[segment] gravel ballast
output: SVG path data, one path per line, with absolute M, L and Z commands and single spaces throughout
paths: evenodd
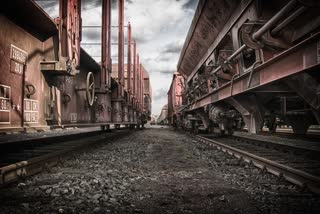
M 169 128 L 149 128 L 131 134 L 122 138 L 91 147 L 84 152 L 79 152 L 65 159 L 57 166 L 47 171 L 0 190 L 0 213 L 218 213 L 320 213 L 318 197 L 307 191 L 302 192 L 294 186 L 273 176 L 263 172 L 252 166 L 248 166 L 229 156 L 224 153 L 201 144 L 189 135 Z

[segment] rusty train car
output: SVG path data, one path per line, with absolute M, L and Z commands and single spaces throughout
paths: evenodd
M 142 119 L 144 124 L 151 120 L 152 97 L 152 90 L 149 73 L 139 61 L 137 61 L 138 66 L 137 69 L 137 73 L 136 77 L 137 79 L 136 83 L 137 82 L 141 81 L 140 87 L 136 86 L 139 95 L 142 102 L 141 104 L 143 107 L 142 114 L 143 112 L 143 117 Z M 133 85 L 134 79 L 133 74 L 131 71 L 130 79 L 128 79 L 129 75 L 128 68 L 128 64 L 124 64 L 124 84 L 125 88 L 127 88 L 129 84 Z M 111 75 L 117 82 L 118 78 L 118 64 L 113 64 L 112 67 L 112 73 Z M 133 70 L 135 66 L 131 65 L 131 70 Z M 125 97 L 129 96 L 128 95 L 126 90 Z
M 275 131 L 278 124 L 286 124 L 292 127 L 294 133 L 305 134 L 310 126 L 320 124 L 320 26 L 319 1 L 313 0 L 243 0 L 239 1 L 227 0 L 200 0 L 179 59 L 177 70 L 184 80 L 182 93 L 182 106 L 178 107 L 179 111 L 173 110 L 170 117 L 179 118 L 179 123 L 189 127 L 196 132 L 202 129 L 209 131 L 217 130 L 223 134 L 232 134 L 235 129 L 246 126 L 250 133 L 260 132 L 263 126 L 267 126 L 271 132 Z M 177 94 L 169 91 L 169 104 Z M 173 85 L 177 85 L 174 77 Z
M 167 94 L 168 96 L 168 112 L 167 119 L 168 117 L 168 122 L 174 126 L 180 126 L 183 125 L 178 123 L 182 122 L 182 119 L 181 111 L 182 105 L 182 94 L 184 82 L 184 79 L 182 75 L 177 72 L 176 71 L 173 75 L 172 81 L 169 90 Z
M 96 62 L 80 45 L 82 33 L 81 18 L 81 0 L 59 0 L 59 17 L 53 20 L 46 13 L 43 9 L 32 0 L 14 0 L 2 2 L 0 12 L 0 131 L 14 130 L 39 129 L 74 126 L 100 126 L 104 128 L 109 128 L 111 124 L 133 126 L 142 126 L 145 117 L 143 107 L 143 80 L 135 78 L 140 71 L 137 61 L 137 53 L 131 42 L 131 26 L 128 32 L 128 53 L 132 56 L 128 58 L 128 63 L 132 65 L 127 73 L 133 77 L 130 82 L 124 85 L 124 56 L 123 52 L 124 46 L 124 0 L 119 0 L 119 26 L 118 79 L 112 78 L 111 41 L 111 0 L 102 0 L 102 16 L 97 18 L 102 18 L 101 35 L 101 62 Z

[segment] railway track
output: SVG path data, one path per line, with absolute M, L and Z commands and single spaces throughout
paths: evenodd
M 0 187 L 31 175 L 35 174 L 51 167 L 57 164 L 59 160 L 75 152 L 85 148 L 90 145 L 100 143 L 124 136 L 126 134 L 130 133 L 130 131 L 125 129 L 120 130 L 113 130 L 112 132 L 98 131 L 74 134 L 65 136 L 57 136 L 45 138 L 15 142 L 4 145 L 1 145 L 0 172 Z
M 311 191 L 317 194 L 320 194 L 320 152 L 309 149 L 305 149 L 296 147 L 267 142 L 260 140 L 255 140 L 239 137 L 231 137 L 219 138 L 210 136 L 198 135 L 196 137 L 200 142 L 216 148 L 245 162 L 253 165 L 259 168 L 286 180 L 304 189 L 307 188 Z
M 298 139 L 311 141 L 318 142 L 320 141 L 320 134 L 317 132 L 310 134 L 301 135 L 292 133 L 287 131 L 280 132 L 270 133 L 266 131 L 264 131 L 259 134 L 266 136 L 275 136 L 283 138 L 294 139 Z

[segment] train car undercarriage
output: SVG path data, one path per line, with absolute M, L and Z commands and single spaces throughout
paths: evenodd
M 320 77 L 319 72 L 320 66 L 320 18 L 318 13 L 319 5 L 318 1 L 257 1 L 242 1 L 238 5 L 232 1 L 200 1 L 195 17 L 178 63 L 178 72 L 184 77 L 183 100 L 183 108 L 177 113 L 182 115 L 184 122 L 174 122 L 197 132 L 203 130 L 209 132 L 217 128 L 222 134 L 232 134 L 236 129 L 246 127 L 250 133 L 260 132 L 265 125 L 273 133 L 278 125 L 289 125 L 295 134 L 305 134 L 310 126 L 320 124 Z M 308 20 L 307 24 L 302 20 Z

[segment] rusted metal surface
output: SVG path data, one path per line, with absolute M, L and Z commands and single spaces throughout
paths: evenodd
M 241 20 L 244 13 L 245 14 L 250 8 L 252 11 L 253 0 L 251 0 L 238 5 L 234 12 L 231 16 L 230 18 L 225 24 L 218 34 L 216 38 L 208 48 L 206 53 L 202 56 L 201 60 L 199 60 L 197 64 L 192 71 L 192 72 L 187 78 L 187 82 L 190 82 L 194 76 L 200 68 L 206 61 L 210 59 L 212 53 L 217 47 L 223 39 L 225 37 L 226 33 L 231 31 L 232 27 L 233 29 L 237 23 L 238 22 L 245 22 Z M 256 16 L 255 13 L 250 13 L 250 14 L 246 19 L 252 18 Z
M 184 114 L 190 114 L 201 118 L 202 124 L 193 123 L 193 127 L 203 126 L 208 130 L 207 120 L 210 116 L 209 109 L 218 107 L 224 110 L 218 114 L 231 116 L 235 125 L 239 120 L 243 120 L 250 133 L 258 133 L 264 124 L 269 124 L 271 129 L 277 126 L 275 120 L 269 118 L 275 118 L 292 127 L 295 133 L 304 134 L 311 124 L 320 124 L 318 90 L 319 75 L 315 72 L 319 69 L 318 50 L 320 18 L 318 11 L 319 5 L 314 2 L 310 5 L 302 1 L 289 0 L 269 1 L 244 0 L 236 5 L 223 1 L 200 1 L 192 24 L 178 63 L 178 72 L 183 75 L 186 82 L 183 97 L 187 105 L 182 108 Z M 216 121 L 211 119 L 212 127 L 224 127 Z M 202 36 L 213 29 L 219 32 L 211 32 L 209 37 Z M 218 16 L 221 11 L 225 12 L 213 21 L 208 18 Z M 282 106 L 291 109 L 289 113 L 281 110 Z M 169 95 L 169 104 L 173 99 L 173 95 Z M 224 11 L 228 4 L 230 11 Z M 213 4 L 218 7 L 212 9 Z M 294 100 L 287 103 L 287 99 Z M 212 114 L 211 118 L 216 118 Z
M 111 0 L 102 0 L 102 21 L 101 64 L 97 63 L 90 55 L 80 48 L 81 32 L 81 6 L 79 0 L 59 0 L 60 17 L 54 21 L 33 1 L 13 1 L 5 2 L 1 8 L 0 21 L 1 26 L 0 33 L 0 130 L 13 129 L 41 128 L 49 126 L 53 127 L 73 126 L 108 125 L 113 123 L 122 124 L 137 123 L 133 118 L 141 113 L 142 109 L 133 110 L 129 108 L 138 106 L 132 104 L 133 100 L 129 93 L 124 90 L 123 65 L 121 70 L 116 69 L 122 77 L 118 82 L 118 76 L 111 78 Z M 132 85 L 137 99 L 138 82 L 135 75 L 138 75 L 138 63 L 136 57 L 136 50 L 134 46 L 134 68 L 130 67 L 134 73 Z M 124 6 L 121 2 L 122 23 L 119 32 L 123 36 L 123 14 Z M 32 12 L 33 16 L 26 16 Z M 121 42 L 123 50 L 123 37 Z M 132 84 L 128 81 L 128 86 Z M 139 87 L 144 86 L 140 83 Z
M 168 92 L 168 119 L 170 124 L 175 124 L 177 119 L 178 118 L 174 118 L 179 116 L 177 110 L 178 109 L 182 106 L 182 97 L 183 83 L 183 79 L 182 75 L 177 72 L 175 72 Z
M 0 33 L 0 65 L 1 77 L 0 81 L 2 94 L 2 116 L 0 120 L 1 127 L 7 127 L 9 123 L 10 127 L 33 126 L 42 126 L 46 125 L 46 119 L 44 116 L 45 103 L 43 101 L 44 96 L 43 92 L 48 90 L 48 84 L 40 72 L 39 61 L 41 61 L 45 52 L 48 57 L 53 55 L 53 41 L 49 39 L 46 43 L 49 47 L 45 51 L 42 41 L 30 34 L 28 34 L 21 28 L 15 24 L 6 17 L 1 14 L 0 17 L 1 28 Z M 31 86 L 30 90 L 36 90 L 29 92 L 24 87 L 28 85 Z
M 183 47 L 181 55 L 178 64 L 178 72 L 186 76 L 190 75 L 193 70 L 206 52 L 218 34 L 230 17 L 237 6 L 236 2 L 231 0 L 225 1 L 211 0 L 213 1 L 205 0 L 201 0 L 198 5 L 196 12 L 185 43 Z
M 124 85 L 123 71 L 124 59 L 124 0 L 119 0 L 118 3 L 118 77 L 120 85 Z
M 58 45 L 59 49 L 56 55 L 56 59 L 48 61 L 49 60 L 44 60 L 40 62 L 41 66 L 41 71 L 49 74 L 60 75 L 75 75 L 79 72 L 78 68 L 80 63 L 80 52 L 81 30 L 81 0 L 59 0 L 59 18 L 55 19 L 55 21 L 58 27 L 59 31 L 58 37 L 59 41 Z
M 280 79 L 297 73 L 302 72 L 308 69 L 312 69 L 319 65 L 319 63 L 316 58 L 317 48 L 317 42 L 320 37 L 319 33 L 300 43 L 288 50 L 264 63 L 264 64 L 257 67 L 253 75 L 258 77 L 256 83 L 247 88 L 246 84 L 249 77 L 249 73 L 245 73 L 245 74 L 235 79 L 232 91 L 230 91 L 231 83 L 227 83 L 222 87 L 207 95 L 206 95 L 191 105 L 189 109 L 195 109 L 227 98 L 244 92 Z M 280 69 L 283 72 L 279 72 Z
M 43 11 L 41 7 L 37 5 L 34 1 L 26 0 L 13 0 L 11 1 L 5 1 L 1 2 L 0 12 L 4 15 L 10 20 L 15 23 L 27 32 L 42 41 L 44 41 L 50 37 L 56 34 L 58 30 L 53 20 Z
M 112 103 L 112 110 L 113 108 L 112 117 L 112 122 L 117 123 L 122 123 L 122 118 L 123 120 L 122 116 L 123 112 L 122 114 L 122 108 L 121 101 L 119 101 L 113 100 Z
M 128 29 L 127 44 L 128 42 L 127 47 L 128 47 L 127 60 L 128 60 L 127 63 L 127 91 L 131 94 L 132 94 L 131 83 L 131 75 L 132 77 L 131 70 L 132 69 L 131 62 L 131 57 L 132 59 L 131 54 L 131 25 L 129 21 L 128 25 Z
M 140 66 L 140 101 L 141 105 L 140 107 L 140 111 L 143 112 L 144 102 L 144 98 L 143 100 L 144 96 L 144 72 L 145 70 L 143 66 L 142 65 L 141 63 Z
M 81 13 L 81 0 L 60 0 L 59 3 L 59 25 L 58 23 L 59 28 L 60 46 L 60 56 L 64 57 L 68 57 L 72 62 L 72 64 L 75 68 L 79 66 L 80 62 L 80 31 L 81 25 L 80 27 Z
M 110 59 L 109 51 L 110 41 L 111 43 L 108 33 L 111 29 L 111 27 L 109 24 L 109 15 L 111 11 L 109 0 L 103 0 L 102 3 L 102 27 L 101 32 L 102 36 L 101 37 L 102 41 L 101 52 L 101 63 L 100 82 L 100 88 L 102 87 L 106 87 L 107 81 L 107 77 L 109 72 L 107 68 L 108 68 Z
M 140 110 L 139 108 L 140 104 L 140 62 L 139 55 L 137 52 L 137 56 L 136 71 L 136 101 L 137 109 L 139 109 L 139 112 Z
M 135 108 L 136 94 L 137 87 L 136 85 L 137 79 L 136 75 L 137 75 L 136 69 L 137 65 L 137 55 L 136 46 L 136 42 L 134 39 L 133 50 L 133 93 L 134 106 Z

